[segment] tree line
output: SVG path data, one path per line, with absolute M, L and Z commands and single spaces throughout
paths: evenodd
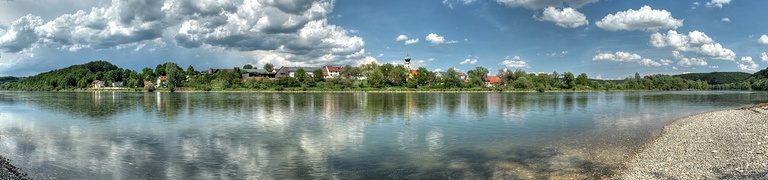
M 666 75 L 653 75 L 641 76 L 637 73 L 632 77 L 616 81 L 606 81 L 590 79 L 586 73 L 574 74 L 570 72 L 530 73 L 520 69 L 512 70 L 504 69 L 497 71 L 498 82 L 491 83 L 492 76 L 487 68 L 479 67 L 469 70 L 465 74 L 452 68 L 438 74 L 421 67 L 414 72 L 402 65 L 368 63 L 358 66 L 345 66 L 337 78 L 324 78 L 321 68 L 308 73 L 302 68 L 297 69 L 293 77 L 284 76 L 275 78 L 243 78 L 242 75 L 248 73 L 247 69 L 258 69 L 248 63 L 241 68 L 225 69 L 212 74 L 200 73 L 191 65 L 184 69 L 175 63 L 171 62 L 159 64 L 154 68 L 143 68 L 140 72 L 120 68 L 106 61 L 94 61 L 88 63 L 51 71 L 28 77 L 8 80 L 0 84 L 1 90 L 46 91 L 88 89 L 94 80 L 104 81 L 108 85 L 114 82 L 123 82 L 125 87 L 134 90 L 154 91 L 156 87 L 171 90 L 197 90 L 201 91 L 222 90 L 387 90 L 420 90 L 511 91 L 565 91 L 576 90 L 585 91 L 608 90 L 696 90 L 723 89 L 727 86 L 741 86 L 748 82 L 749 89 L 764 90 L 768 87 L 768 72 L 762 71 L 763 77 L 753 76 L 749 79 L 739 83 L 711 85 L 706 79 L 687 79 L 682 77 Z M 269 73 L 275 70 L 275 66 L 268 63 L 261 68 Z M 156 79 L 162 76 L 168 77 L 158 86 Z

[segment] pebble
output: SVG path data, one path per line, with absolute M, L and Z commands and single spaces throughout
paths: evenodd
M 768 129 L 768 115 L 765 111 L 757 112 L 747 109 L 739 109 L 706 113 L 679 119 L 664 127 L 663 133 L 656 139 L 647 143 L 643 149 L 626 161 L 626 169 L 614 177 L 614 179 L 767 179 L 768 175 L 754 172 L 768 172 L 768 156 L 764 150 L 768 146 L 760 139 L 768 139 L 768 136 L 764 136 Z M 695 153 L 708 151 L 712 153 Z

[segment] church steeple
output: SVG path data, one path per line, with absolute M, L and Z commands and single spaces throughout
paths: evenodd
M 408 69 L 410 70 L 411 69 L 411 65 L 410 63 L 411 59 L 408 52 L 406 56 L 404 59 L 405 63 L 404 66 Z

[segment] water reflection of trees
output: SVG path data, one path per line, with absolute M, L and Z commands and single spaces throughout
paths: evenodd
M 131 93 L 99 92 L 39 92 L 32 95 L 31 93 L 28 102 L 35 106 L 40 108 L 57 112 L 63 112 L 82 117 L 89 120 L 95 120 L 102 121 L 111 119 L 114 115 L 135 109 L 137 102 L 135 98 L 140 98 L 137 94 Z
M 639 122 L 630 118 L 631 122 L 618 121 L 612 118 L 629 117 L 612 110 L 627 108 L 612 106 L 619 104 L 639 108 L 659 104 L 661 108 L 674 109 L 675 101 L 709 103 L 718 103 L 734 96 L 691 94 L 671 95 L 648 93 L 370 93 L 114 93 L 45 93 L 23 100 L 48 111 L 41 112 L 58 115 L 63 119 L 77 119 L 81 118 L 110 120 L 97 127 L 75 121 L 64 125 L 40 125 L 51 121 L 34 119 L 42 116 L 18 117 L 4 111 L 2 117 L 16 120 L 1 121 L 0 132 L 5 135 L 0 150 L 24 156 L 20 161 L 43 172 L 50 167 L 68 167 L 60 171 L 77 174 L 92 173 L 96 179 L 125 178 L 151 179 L 156 178 L 185 179 L 233 179 L 248 178 L 263 179 L 406 178 L 468 178 L 473 179 L 504 178 L 541 178 L 554 177 L 539 174 L 564 172 L 585 175 L 580 177 L 589 179 L 598 177 L 583 169 L 570 167 L 601 168 L 605 166 L 553 149 L 523 149 L 493 144 L 513 144 L 517 142 L 498 142 L 496 138 L 512 135 L 527 137 L 525 123 L 544 123 L 549 128 L 567 129 L 588 126 L 617 129 L 634 127 Z M 486 127 L 464 128 L 460 126 L 486 125 L 490 124 L 510 129 L 492 131 L 499 134 L 471 134 Z M 610 106 L 594 115 L 578 111 L 592 108 Z M 735 96 L 742 99 L 766 99 L 746 92 Z M 522 123 L 497 124 L 468 121 L 474 119 Z M 594 118 L 581 121 L 564 121 L 574 117 L 568 115 L 589 116 Z M 552 111 L 552 116 L 538 115 Z M 562 162 L 571 163 L 564 170 Z

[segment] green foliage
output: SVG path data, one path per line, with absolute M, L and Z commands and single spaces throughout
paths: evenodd
M 268 72 L 272 72 L 274 69 L 274 65 L 270 63 L 266 63 L 263 67 L 265 71 L 266 70 Z
M 377 68 L 369 72 L 367 76 L 367 81 L 370 86 L 370 87 L 377 88 L 381 88 L 385 86 L 386 80 L 381 70 Z
M 306 71 L 302 68 L 298 68 L 294 73 L 294 78 L 300 82 L 304 82 L 307 78 L 308 75 L 307 75 Z
M 259 77 L 243 79 L 241 75 L 247 72 L 238 68 L 220 70 L 215 74 L 198 74 L 191 65 L 185 71 L 175 63 L 169 62 L 157 65 L 155 69 L 149 68 L 142 69 L 141 73 L 123 69 L 104 61 L 95 61 L 85 64 L 72 66 L 24 78 L 8 77 L 0 77 L 0 90 L 28 90 L 47 91 L 90 88 L 93 80 L 102 80 L 107 85 L 112 82 L 124 82 L 125 86 L 133 88 L 142 88 L 147 91 L 155 91 L 154 84 L 159 76 L 168 76 L 164 83 L 169 87 L 160 89 L 173 91 L 179 88 L 207 91 L 214 90 L 340 90 L 395 90 L 400 91 L 423 90 L 467 90 L 471 91 L 504 90 L 538 91 L 543 92 L 553 90 L 699 90 L 715 89 L 744 90 L 768 90 L 768 69 L 758 72 L 743 80 L 738 81 L 747 73 L 705 73 L 670 76 L 666 75 L 651 75 L 643 77 L 638 73 L 623 80 L 590 80 L 585 72 L 575 76 L 570 71 L 562 74 L 555 72 L 549 74 L 543 73 L 533 74 L 520 69 L 512 70 L 503 69 L 498 71 L 499 83 L 496 87 L 484 87 L 488 77 L 488 70 L 484 67 L 477 67 L 467 72 L 467 79 L 462 79 L 458 76 L 459 72 L 452 67 L 439 77 L 425 68 L 418 68 L 412 76 L 410 70 L 401 65 L 368 63 L 356 67 L 347 65 L 343 69 L 340 77 L 324 79 L 321 68 L 308 73 L 301 67 L 294 74 L 294 78 L 288 77 L 271 78 Z M 146 80 L 152 83 L 146 86 L 142 83 Z M 265 64 L 265 69 L 269 69 L 272 64 Z M 242 68 L 253 68 L 246 65 Z
M 464 86 L 464 82 L 458 77 L 458 73 L 454 68 L 450 68 L 447 70 L 447 74 L 442 76 L 441 79 L 441 80 L 443 84 L 443 88 L 461 88 Z
M 471 70 L 468 71 L 469 84 L 467 84 L 471 87 L 484 87 L 484 80 L 489 72 L 486 68 L 482 67 L 476 67 L 475 69 Z
M 312 72 L 313 83 L 314 82 L 320 82 L 324 81 L 324 77 L 322 71 L 322 69 L 317 69 Z
M 176 64 L 172 62 L 167 62 L 162 65 L 164 66 L 167 78 L 166 81 L 167 86 L 171 88 L 180 87 L 183 80 L 184 82 L 185 78 L 185 77 L 183 69 Z
M 386 64 L 391 66 L 380 66 L 380 68 L 391 68 L 388 73 L 387 75 L 388 85 L 391 86 L 395 87 L 402 86 L 405 84 L 410 73 L 410 70 L 401 65 L 395 66 L 390 65 L 392 64 Z M 381 71 L 384 72 L 384 70 Z
M 54 70 L 14 81 L 5 81 L 0 87 L 0 89 L 7 90 L 43 91 L 64 90 L 90 88 L 93 81 L 98 80 L 108 82 L 129 81 L 131 77 L 130 75 L 135 73 L 133 71 L 122 69 L 106 61 L 95 61 L 84 64 L 75 65 L 60 69 Z M 5 78 L 9 80 L 14 78 Z M 105 83 L 106 86 L 111 84 Z
M 431 85 L 434 83 L 435 79 L 435 74 L 429 71 L 425 68 L 421 67 L 416 70 L 417 74 L 413 76 L 413 79 L 409 80 L 409 84 L 411 82 L 415 82 L 417 86 L 424 86 Z
M 724 84 L 739 83 L 744 81 L 751 77 L 757 77 L 757 78 L 761 77 L 765 78 L 768 77 L 768 70 L 761 70 L 754 74 L 755 75 L 751 74 L 742 72 L 722 72 L 700 73 L 692 73 L 676 75 L 672 77 L 679 77 L 688 80 L 698 81 L 700 80 L 705 81 L 709 84 L 716 85 Z
M 574 88 L 576 84 L 575 81 L 574 75 L 570 72 L 565 72 L 563 75 L 563 79 L 564 83 L 562 87 L 566 89 L 570 89 Z
M 191 65 L 190 64 L 187 68 L 186 72 L 185 73 L 190 76 L 197 75 L 198 73 L 199 72 L 195 71 L 194 67 Z
M 255 69 L 253 68 L 255 67 L 250 64 L 245 64 L 242 69 Z

